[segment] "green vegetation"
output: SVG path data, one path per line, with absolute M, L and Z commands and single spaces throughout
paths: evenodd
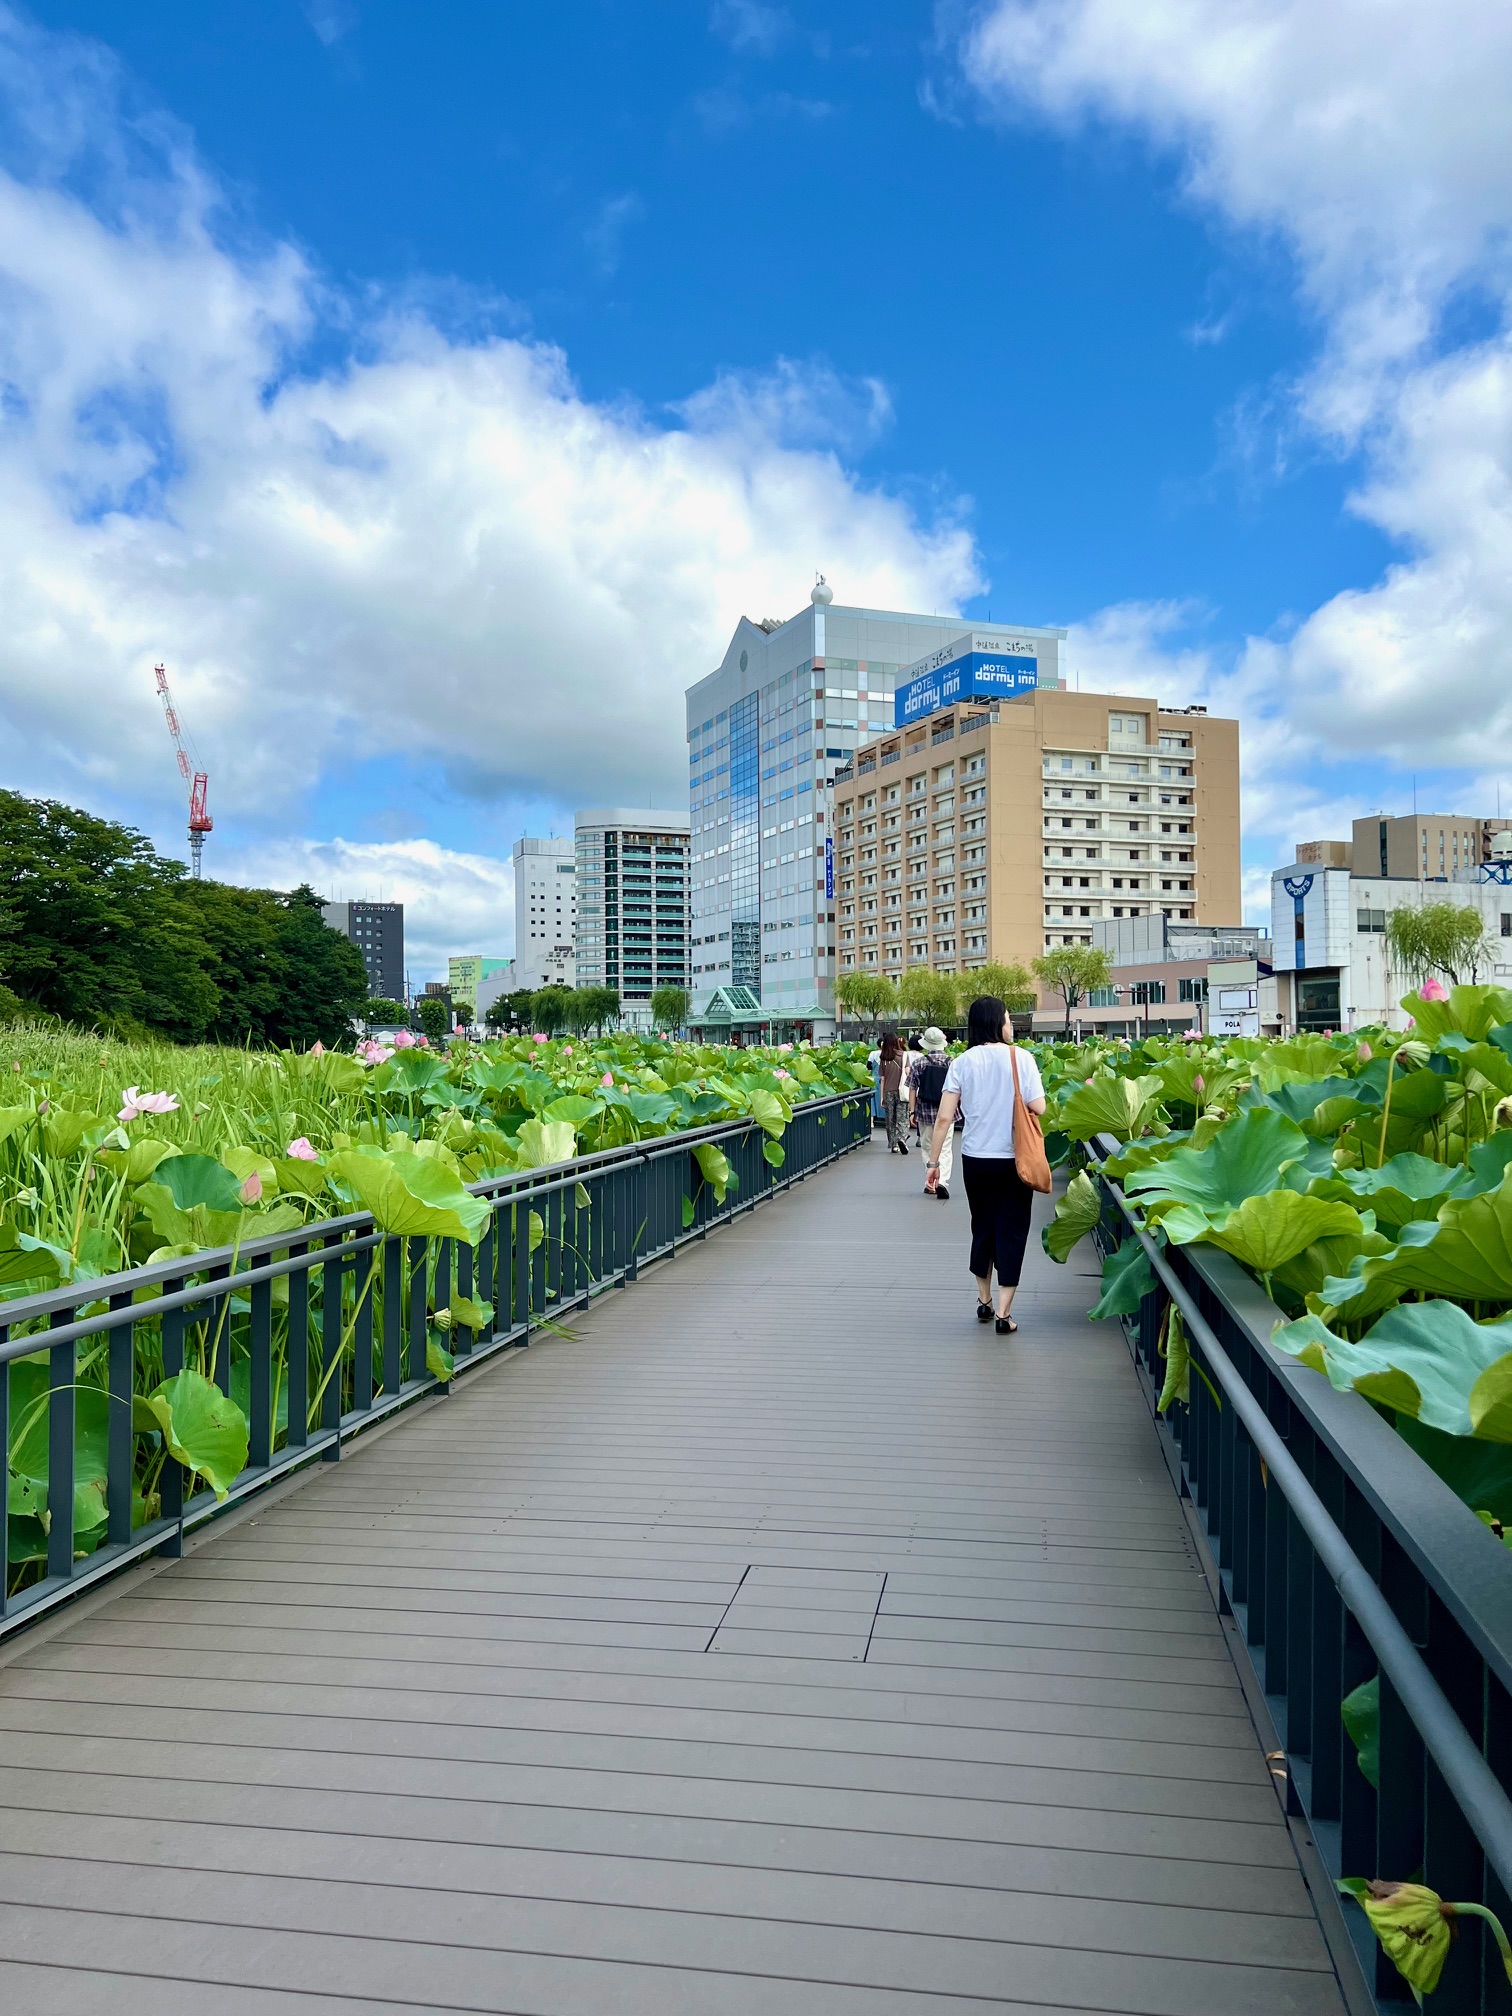
M 650 1011 L 653 1024 L 656 1028 L 669 1034 L 686 1027 L 691 1004 L 689 992 L 681 986 L 663 985 L 653 990 L 650 1002 Z
M 1112 981 L 1112 965 L 1108 953 L 1100 948 L 1067 945 L 1032 960 L 1033 972 L 1048 989 L 1061 995 L 1065 1009 L 1065 1031 L 1070 1034 L 1072 1016 L 1076 1008 L 1091 991 L 1109 986 Z
M 1386 926 L 1387 942 L 1400 969 L 1409 979 L 1420 983 L 1431 975 L 1441 975 L 1452 985 L 1475 980 L 1478 967 L 1487 961 L 1491 950 L 1482 913 L 1472 907 L 1461 907 L 1444 900 L 1397 908 L 1388 915 Z
M 306 887 L 284 894 L 189 879 L 183 865 L 157 856 L 143 836 L 127 828 L 56 803 L 0 793 L 0 1022 L 40 1014 L 121 1034 L 292 1048 L 349 1041 L 351 1020 L 362 1013 L 369 985 L 359 952 L 322 922 L 319 896 Z
M 763 1133 L 765 1159 L 780 1167 L 783 1136 L 798 1102 L 870 1087 L 869 1066 L 848 1047 L 732 1051 L 619 1036 L 550 1042 L 543 1035 L 436 1050 L 404 1033 L 392 1048 L 369 1040 L 354 1055 L 321 1048 L 277 1053 L 119 1041 L 31 1024 L 0 1032 L 0 1305 L 59 1286 L 75 1287 L 87 1308 L 91 1282 L 140 1265 L 179 1263 L 186 1278 L 250 1239 L 295 1238 L 321 1219 L 366 1209 L 383 1231 L 433 1240 L 419 1257 L 407 1238 L 400 1257 L 402 1308 L 428 1311 L 423 1369 L 449 1377 L 455 1329 L 479 1329 L 492 1314 L 476 1299 L 436 1287 L 436 1239 L 478 1244 L 489 1212 L 468 1184 L 723 1120 L 747 1120 Z M 144 1314 L 134 1323 L 133 1524 L 156 1517 L 164 1463 L 172 1456 L 222 1493 L 248 1461 L 252 1311 L 246 1294 L 232 1294 L 217 1317 L 197 1314 L 188 1326 L 185 1368 L 167 1376 L 159 1319 Z M 48 1361 L 42 1350 L 9 1367 L 10 1586 L 15 1590 L 41 1573 L 47 1548 Z M 339 1318 L 327 1326 L 325 1269 L 313 1270 L 303 1318 L 315 1374 L 308 1398 L 310 1426 L 323 1420 L 328 1396 L 351 1405 L 360 1351 L 374 1352 L 386 1289 L 376 1255 L 363 1281 L 345 1269 Z M 90 1554 L 105 1537 L 109 1409 L 104 1341 L 81 1345 L 76 1386 L 75 1553 Z M 287 1434 L 290 1296 L 282 1279 L 272 1293 L 277 1448 Z M 735 1176 L 717 1143 L 695 1145 L 698 1179 L 722 1200 Z M 568 1192 L 563 1238 L 570 1240 L 587 1192 Z M 531 1216 L 530 1245 L 542 1238 L 541 1219 Z M 30 1322 L 41 1344 L 46 1320 Z

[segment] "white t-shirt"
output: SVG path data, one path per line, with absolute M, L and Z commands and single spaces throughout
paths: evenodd
M 983 1159 L 1014 1159 L 1013 1122 L 1014 1089 L 1013 1058 L 1017 1055 L 1019 1091 L 1026 1103 L 1044 1096 L 1042 1080 L 1035 1060 L 1028 1051 L 1003 1043 L 985 1043 L 969 1049 L 950 1062 L 943 1091 L 959 1093 L 964 1126 L 961 1148 L 962 1156 Z

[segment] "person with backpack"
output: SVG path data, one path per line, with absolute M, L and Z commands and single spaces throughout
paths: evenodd
M 1005 1037 L 1006 1009 L 1000 998 L 981 996 L 968 1010 L 968 1048 L 949 1065 L 932 1136 L 926 1188 L 939 1189 L 946 1147 L 958 1110 L 965 1116 L 960 1165 L 971 1213 L 970 1270 L 976 1281 L 978 1322 L 994 1321 L 997 1334 L 1011 1334 L 1019 1328 L 1010 1314 L 1022 1267 L 1035 1191 L 1049 1191 L 1051 1180 L 1038 1118 L 1047 1106 L 1041 1076 L 1033 1056 Z M 996 1306 L 992 1298 L 992 1275 L 997 1277 Z
M 920 1048 L 909 1060 L 905 1076 L 909 1108 L 909 1123 L 919 1135 L 927 1179 L 932 1156 L 931 1137 L 944 1091 L 949 1064 L 946 1052 L 946 1038 L 938 1027 L 925 1028 L 918 1040 Z M 926 1179 L 926 1193 L 948 1201 L 953 1158 L 954 1130 L 946 1134 L 939 1158 L 938 1181 L 932 1188 Z

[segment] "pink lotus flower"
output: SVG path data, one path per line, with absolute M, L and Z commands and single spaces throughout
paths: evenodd
M 793 1046 L 789 1041 L 779 1044 L 778 1049 L 780 1054 L 791 1053 Z
M 291 1159 L 313 1162 L 319 1160 L 318 1153 L 307 1137 L 297 1137 L 288 1144 L 286 1154 Z
M 563 1054 L 569 1056 L 573 1053 L 573 1046 L 565 1044 Z
M 393 1039 L 395 1049 L 405 1049 L 416 1046 L 417 1040 L 413 1032 L 407 1029 L 402 1028 L 397 1030 Z
M 375 1067 L 387 1061 L 394 1053 L 392 1048 L 380 1044 L 374 1040 L 369 1039 L 360 1045 L 357 1053 L 368 1067 Z
M 1182 1041 L 1194 1042 L 1202 1040 L 1202 1033 L 1200 1029 L 1193 1027 L 1183 1032 Z
M 1373 1054 L 1371 1046 L 1367 1041 L 1362 1040 L 1357 1043 L 1357 1056 L 1362 1063 L 1371 1061 Z
M 1419 990 L 1422 999 L 1426 1001 L 1444 1001 L 1449 999 L 1449 990 L 1436 978 L 1431 976 L 1424 981 Z
M 546 1043 L 548 1039 L 543 1033 L 536 1033 L 531 1036 L 531 1041 L 538 1045 Z
M 1196 1092 L 1200 1094 L 1205 1091 L 1205 1080 L 1203 1075 L 1199 1073 L 1194 1075 L 1193 1082 L 1193 1087 Z
M 792 1074 L 785 1069 L 778 1066 L 773 1075 L 780 1080 L 791 1080 Z
M 123 1104 L 118 1114 L 118 1120 L 128 1123 L 143 1114 L 165 1114 L 178 1110 L 180 1102 L 176 1096 L 166 1092 L 141 1092 L 139 1087 L 131 1086 L 123 1091 Z
M 611 1088 L 614 1082 L 613 1078 L 612 1071 L 606 1071 L 603 1075 L 600 1081 L 600 1085 L 605 1088 Z
M 453 1035 L 462 1037 L 465 1033 L 463 1025 L 459 1022 L 455 1022 L 453 1028 Z
M 240 1196 L 245 1204 L 256 1204 L 263 1196 L 263 1182 L 259 1173 L 253 1170 L 246 1178 L 240 1187 Z
M 311 1046 L 310 1055 L 317 1057 L 322 1057 L 325 1053 L 325 1047 L 322 1042 L 318 1040 Z

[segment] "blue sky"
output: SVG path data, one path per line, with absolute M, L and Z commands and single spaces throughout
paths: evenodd
M 1473 809 L 1497 781 L 1474 709 L 1503 692 L 1504 474 L 1506 117 L 1472 83 L 1503 52 L 1498 8 L 1455 0 L 1439 20 L 1466 69 L 1365 46 L 1340 0 L 1331 27 L 1283 0 L 1007 0 L 975 10 L 908 5 L 402 6 L 395 0 L 145 0 L 135 8 L 57 0 L 0 17 L 0 152 L 13 202 L 0 217 L 0 309 L 23 426 L 50 406 L 40 329 L 77 299 L 152 296 L 163 320 L 69 353 L 53 436 L 37 425 L 0 474 L 18 512 L 63 496 L 52 565 L 31 572 L 24 644 L 0 670 L 0 717 L 20 733 L 0 781 L 69 793 L 173 836 L 173 782 L 136 678 L 143 655 L 167 654 L 212 773 L 221 860 L 272 875 L 305 857 L 330 882 L 405 882 L 434 915 L 428 955 L 457 933 L 508 930 L 487 860 L 585 801 L 675 794 L 681 766 L 681 687 L 712 666 L 739 614 L 791 613 L 822 566 L 841 600 L 906 599 L 1074 627 L 1070 659 L 1091 686 L 1130 685 L 1241 712 L 1250 749 L 1248 862 L 1262 871 L 1296 839 L 1379 803 Z M 57 693 L 104 689 L 99 747 L 55 716 Z M 1306 112 L 1374 101 L 1364 138 L 1321 141 Z M 74 569 L 86 618 L 49 644 L 45 602 Z M 473 862 L 474 907 L 446 907 L 452 856 Z M 68 211 L 67 258 L 43 248 L 48 205 Z M 1268 28 L 1266 53 L 1230 41 L 1237 12 Z M 121 587 L 150 548 L 155 602 Z

